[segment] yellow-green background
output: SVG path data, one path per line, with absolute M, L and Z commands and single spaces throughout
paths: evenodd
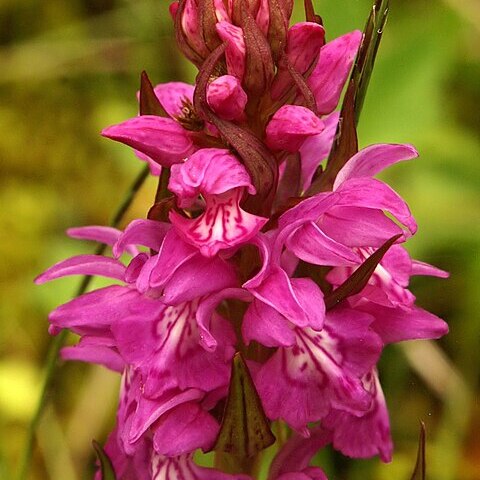
M 71 255 L 91 251 L 93 246 L 67 239 L 63 232 L 69 226 L 106 223 L 140 166 L 130 150 L 101 138 L 98 133 L 103 127 L 137 114 L 135 96 L 140 71 L 145 68 L 154 82 L 193 78 L 194 71 L 180 59 L 174 44 L 167 0 L 3 0 L 0 4 L 0 424 L 0 479 L 11 479 L 24 439 L 25 429 L 39 394 L 41 370 L 49 343 L 46 318 L 49 310 L 72 296 L 78 279 L 66 279 L 35 288 L 31 279 L 51 263 Z M 478 389 L 480 362 L 480 291 L 479 189 L 480 183 L 480 3 L 476 0 L 391 0 L 391 12 L 360 125 L 361 145 L 377 142 L 411 142 L 419 148 L 420 159 L 391 168 L 385 177 L 407 200 L 421 227 L 409 246 L 414 255 L 452 272 L 450 280 L 414 279 L 412 287 L 421 305 L 448 320 L 452 333 L 435 345 L 415 341 L 402 348 L 388 347 L 381 364 L 382 377 L 391 414 L 396 451 L 392 465 L 384 466 L 378 461 L 344 461 L 340 455 L 324 454 L 321 459 L 333 479 L 407 479 L 414 462 L 420 418 L 426 422 L 428 433 L 428 469 L 431 480 L 480 480 L 480 451 Z M 113 421 L 118 384 L 116 376 L 100 368 L 71 363 L 60 366 L 51 402 L 40 428 L 31 479 L 71 480 L 88 478 L 92 468 L 91 438 L 103 441 Z M 363 25 L 372 0 L 317 0 L 316 5 L 325 22 L 329 39 Z M 153 197 L 154 182 L 150 181 L 141 191 L 129 217 L 143 217 Z

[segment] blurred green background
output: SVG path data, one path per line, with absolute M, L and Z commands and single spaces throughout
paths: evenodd
M 22 447 L 27 425 L 38 398 L 42 367 L 48 347 L 47 312 L 72 296 L 79 279 L 67 279 L 34 288 L 32 278 L 54 262 L 74 254 L 90 252 L 94 246 L 67 239 L 63 232 L 70 226 L 107 223 L 124 192 L 141 167 L 130 150 L 98 136 L 102 128 L 137 114 L 135 94 L 143 68 L 156 83 L 177 79 L 192 81 L 195 72 L 180 58 L 174 45 L 167 0 L 3 0 L 0 4 L 0 259 L 0 317 L 0 479 L 12 478 Z M 391 0 L 391 10 L 360 125 L 361 145 L 377 142 L 407 142 L 415 144 L 421 153 L 420 159 L 391 168 L 385 177 L 408 201 L 421 229 L 408 246 L 416 257 L 451 271 L 450 280 L 415 279 L 412 286 L 420 305 L 447 319 L 452 333 L 438 343 L 413 342 L 386 350 L 379 368 L 390 409 L 396 452 L 391 465 L 381 465 L 378 460 L 350 461 L 328 451 L 317 459 L 334 479 L 407 479 L 414 463 L 420 419 L 427 424 L 429 478 L 439 480 L 480 480 L 480 452 L 478 386 L 480 367 L 480 253 L 480 136 L 480 3 L 476 0 Z M 48 409 L 39 428 L 31 479 L 73 480 L 90 478 L 93 461 L 91 438 L 103 441 L 113 423 L 118 384 L 116 376 L 102 369 L 73 363 L 60 365 Z M 356 28 L 362 29 L 372 0 L 316 0 L 317 11 L 323 16 L 329 39 Z M 154 195 L 155 183 L 151 178 L 140 192 L 127 218 L 143 217 Z

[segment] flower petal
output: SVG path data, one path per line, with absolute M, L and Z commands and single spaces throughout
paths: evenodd
M 191 103 L 193 103 L 193 98 L 194 86 L 183 82 L 169 82 L 167 83 L 163 83 L 155 86 L 154 91 L 161 104 L 170 117 L 174 118 L 182 115 L 183 102 L 186 100 Z
M 132 245 L 141 245 L 149 248 L 158 251 L 166 234 L 171 227 L 168 223 L 145 219 L 138 219 L 132 221 L 126 228 L 114 246 L 113 251 L 116 258 L 122 255 L 127 248 Z
M 226 21 L 222 21 L 216 24 L 217 32 L 221 40 L 226 43 L 226 49 L 225 53 L 228 73 L 236 77 L 241 80 L 243 80 L 246 64 L 246 50 L 245 41 L 242 29 Z
M 154 448 L 157 453 L 170 457 L 174 457 L 185 454 L 191 453 L 201 447 L 205 451 L 212 447 L 218 433 L 219 425 L 210 414 L 206 412 L 200 407 L 198 403 L 191 402 L 187 402 L 178 406 L 161 416 L 153 428 L 154 432 L 153 441 Z
M 78 239 L 89 240 L 108 245 L 113 246 L 122 234 L 121 230 L 112 227 L 102 226 L 86 226 L 82 227 L 68 228 L 67 235 L 72 238 Z M 138 254 L 138 250 L 133 246 L 126 249 L 130 255 L 135 256 Z
M 394 222 L 385 215 L 382 210 L 377 209 L 352 206 L 348 207 L 337 207 L 335 206 L 327 211 L 318 223 L 322 231 L 331 238 L 344 245 L 350 247 L 380 247 L 389 239 L 396 235 L 403 233 L 402 229 Z
M 301 171 L 301 183 L 303 191 L 306 191 L 311 184 L 313 176 L 321 162 L 327 158 L 330 152 L 336 132 L 339 118 L 339 112 L 334 112 L 323 119 L 325 129 L 319 134 L 307 138 L 300 148 L 302 173 Z
M 333 447 L 347 456 L 355 458 L 368 458 L 378 454 L 384 462 L 390 462 L 392 458 L 393 445 L 390 430 L 389 418 L 384 396 L 376 371 L 375 370 L 365 376 L 363 380 L 365 387 L 371 392 L 374 397 L 370 410 L 360 417 L 356 417 L 346 412 L 334 410 L 323 420 L 323 426 L 334 431 Z
M 300 259 L 312 264 L 332 266 L 343 265 L 353 265 L 357 264 L 361 261 L 359 256 L 353 252 L 353 250 L 338 242 L 324 233 L 314 222 L 308 222 L 303 226 L 296 230 L 288 239 L 286 243 L 287 248 L 295 254 Z
M 36 278 L 35 281 L 36 284 L 42 284 L 51 280 L 71 275 L 95 275 L 124 281 L 125 271 L 125 266 L 117 260 L 99 255 L 78 255 L 62 261 L 58 262 Z
M 221 118 L 232 121 L 241 119 L 244 115 L 244 110 L 248 100 L 247 94 L 244 91 L 238 78 L 230 75 L 225 75 L 216 79 L 209 84 L 207 95 L 208 104 Z
M 255 299 L 248 308 L 244 316 L 242 323 L 242 336 L 248 346 L 252 340 L 256 341 L 267 347 L 272 347 L 281 346 L 286 347 L 294 345 L 296 341 L 295 334 L 286 318 L 270 306 L 261 301 Z
M 195 219 L 188 219 L 173 211 L 169 212 L 169 218 L 179 234 L 185 241 L 197 247 L 203 256 L 210 257 L 215 256 L 219 250 L 229 248 L 246 243 L 262 229 L 269 219 L 251 214 L 240 208 L 239 203 L 243 193 L 240 187 L 221 195 L 206 195 L 206 209 L 204 213 Z
M 144 116 L 135 117 L 113 126 L 107 128 L 102 131 L 102 135 L 113 140 L 123 143 L 137 150 L 146 155 L 161 165 L 167 167 L 180 162 L 186 157 L 194 151 L 193 143 L 187 132 L 174 120 L 157 116 L 149 115 L 142 115 Z
M 407 205 L 403 199 L 387 185 L 380 181 L 372 178 L 353 178 L 342 183 L 336 191 L 341 195 L 337 206 L 352 206 L 386 210 L 396 217 L 401 223 L 407 227 L 412 235 L 417 231 L 417 225 Z
M 436 339 L 448 334 L 448 326 L 443 320 L 427 311 L 415 306 L 390 308 L 372 303 L 361 306 L 362 310 L 368 312 L 377 319 L 372 323 L 372 327 L 380 336 L 385 344 L 417 339 Z
M 320 58 L 315 68 L 307 82 L 314 94 L 316 99 L 318 109 L 320 114 L 329 114 L 335 109 L 337 105 L 346 80 L 361 42 L 362 34 L 360 31 L 354 31 L 337 38 L 323 46 L 320 51 Z
M 325 127 L 324 123 L 309 109 L 305 107 L 292 105 L 285 105 L 278 110 L 273 116 L 266 128 L 266 142 L 269 148 L 276 150 L 285 150 L 292 153 L 297 152 L 308 137 L 321 133 Z
M 255 189 L 251 183 L 251 179 L 246 170 L 235 155 L 231 154 L 229 150 L 214 148 L 205 148 L 198 151 L 189 157 L 185 163 L 172 166 L 168 189 L 177 195 L 181 207 L 190 206 L 195 198 L 200 194 L 215 195 L 221 194 L 238 187 L 247 187 L 249 194 L 255 194 Z
M 335 180 L 333 188 L 335 190 L 345 181 L 352 178 L 372 177 L 389 166 L 399 162 L 413 159 L 418 157 L 418 153 L 413 146 L 405 144 L 376 144 L 363 149 L 347 161 L 347 162 L 339 172 Z

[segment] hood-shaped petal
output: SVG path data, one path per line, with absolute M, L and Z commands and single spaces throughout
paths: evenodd
M 155 86 L 154 91 L 163 108 L 172 118 L 178 117 L 182 115 L 182 109 L 185 101 L 191 104 L 193 103 L 194 86 L 183 82 L 170 82 L 164 83 Z
M 349 159 L 337 175 L 334 183 L 333 190 L 337 189 L 343 182 L 352 178 L 372 177 L 389 166 L 399 162 L 413 159 L 418 157 L 418 152 L 413 146 L 404 144 L 376 144 L 365 148 Z
M 266 128 L 266 142 L 269 147 L 274 150 L 284 150 L 292 153 L 297 152 L 308 137 L 321 133 L 325 127 L 324 123 L 309 109 L 305 107 L 292 105 L 285 105 L 278 110 L 273 116 Z
M 185 163 L 172 166 L 168 189 L 176 194 L 182 207 L 189 205 L 199 195 L 218 195 L 238 187 L 246 187 L 251 195 L 256 193 L 251 181 L 250 176 L 235 155 L 231 154 L 228 149 L 206 148 L 198 151 L 191 155 Z
M 335 109 L 339 101 L 342 90 L 358 50 L 363 34 L 359 31 L 354 31 L 337 38 L 323 46 L 320 51 L 320 57 L 318 62 L 307 83 L 314 94 L 316 101 L 318 110 L 320 114 L 329 114 Z
M 183 129 L 181 125 L 174 120 L 152 115 L 144 115 L 132 118 L 121 123 L 107 128 L 102 131 L 102 135 L 113 140 L 123 143 L 146 155 L 153 160 L 163 166 L 167 167 L 180 162 L 194 151 L 194 145 L 186 130 Z
M 233 121 L 242 119 L 244 115 L 244 110 L 248 100 L 247 94 L 244 91 L 238 78 L 231 75 L 224 75 L 211 82 L 208 87 L 207 100 L 210 106 L 219 116 L 225 120 Z

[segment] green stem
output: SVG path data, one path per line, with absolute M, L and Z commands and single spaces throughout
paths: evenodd
M 58 355 L 67 338 L 68 334 L 68 330 L 62 330 L 57 336 L 52 339 L 48 350 L 44 373 L 41 394 L 35 411 L 28 428 L 27 436 L 22 456 L 18 473 L 17 480 L 26 480 L 28 474 L 33 451 L 36 432 L 49 399 L 49 395 L 57 365 Z M 149 174 L 149 168 L 147 164 L 135 179 L 116 211 L 109 225 L 113 227 L 118 227 L 128 209 L 131 205 L 135 196 L 145 181 Z M 79 296 L 86 292 L 92 280 L 92 276 L 84 276 L 76 292 L 75 296 Z M 100 255 L 104 253 L 107 247 L 105 244 L 101 244 L 95 249 L 95 254 Z

